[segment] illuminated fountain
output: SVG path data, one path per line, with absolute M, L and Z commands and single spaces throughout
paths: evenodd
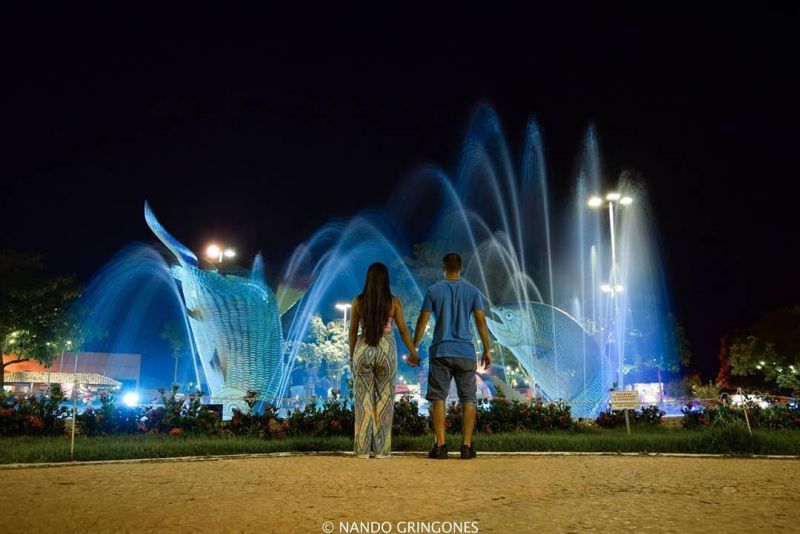
M 151 274 L 179 312 L 192 349 L 197 384 L 206 384 L 211 402 L 222 402 L 227 416 L 250 389 L 259 391 L 262 401 L 282 405 L 292 389 L 307 380 L 298 374 L 304 365 L 299 354 L 311 327 L 338 318 L 336 303 L 349 302 L 362 288 L 364 275 L 370 263 L 380 260 L 390 268 L 393 290 L 406 305 L 406 318 L 412 327 L 421 304 L 423 288 L 441 277 L 440 262 L 444 252 L 459 251 L 465 260 L 463 276 L 477 287 L 485 298 L 491 333 L 499 345 L 492 371 L 478 374 L 485 393 L 516 395 L 508 369 L 518 364 L 533 395 L 546 400 L 565 400 L 577 416 L 592 416 L 605 406 L 609 389 L 622 386 L 627 372 L 636 362 L 655 361 L 676 348 L 669 320 L 669 298 L 658 252 L 658 241 L 644 191 L 625 175 L 606 197 L 594 132 L 588 132 L 578 175 L 571 190 L 571 204 L 552 209 L 540 132 L 535 120 L 528 124 L 520 165 L 514 164 L 498 121 L 490 107 L 479 107 L 472 120 L 458 169 L 452 177 L 437 167 L 423 168 L 405 180 L 384 209 L 358 215 L 348 221 L 326 224 L 295 250 L 280 276 L 283 288 L 299 284 L 308 289 L 296 305 L 285 290 L 273 291 L 264 280 L 263 260 L 258 255 L 247 277 L 200 269 L 196 255 L 170 235 L 145 205 L 145 221 L 176 261 L 170 269 L 150 248 Z M 408 383 L 425 381 L 425 368 L 413 370 L 401 364 L 400 373 Z M 340 375 L 331 372 L 333 383 Z
M 348 299 L 359 292 L 366 267 L 371 261 L 384 261 L 391 269 L 394 291 L 405 301 L 412 327 L 421 299 L 421 289 L 441 277 L 440 258 L 448 251 L 459 251 L 465 259 L 464 277 L 478 287 L 488 304 L 490 331 L 502 348 L 492 373 L 478 373 L 483 380 L 508 393 L 507 365 L 515 362 L 523 368 L 533 390 L 545 400 L 563 400 L 571 405 L 576 416 L 595 416 L 605 405 L 610 388 L 623 386 L 626 369 L 634 360 L 676 350 L 668 322 L 669 302 L 645 192 L 623 176 L 610 198 L 591 203 L 607 210 L 597 213 L 587 205 L 592 195 L 601 191 L 600 162 L 594 133 L 589 130 L 570 209 L 556 212 L 568 214 L 553 223 L 540 131 L 535 121 L 529 122 L 519 171 L 514 164 L 496 116 L 490 108 L 480 107 L 473 117 L 457 173 L 452 178 L 438 168 L 424 168 L 405 180 L 385 211 L 359 216 L 350 223 L 325 227 L 299 248 L 287 273 L 302 272 L 316 280 L 291 328 L 304 329 L 303 317 L 328 313 L 336 299 Z M 417 235 L 415 242 L 424 242 L 414 250 L 408 244 L 407 235 Z M 617 218 L 609 223 L 604 217 L 607 211 Z

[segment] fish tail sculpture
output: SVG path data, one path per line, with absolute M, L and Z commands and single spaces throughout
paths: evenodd
M 260 254 L 256 256 L 250 276 L 224 275 L 218 272 L 200 269 L 196 255 L 166 231 L 156 218 L 149 204 L 145 202 L 145 219 L 150 229 L 175 257 L 178 263 L 171 268 L 182 292 L 191 333 L 210 392 L 211 402 L 223 405 L 223 418 L 230 418 L 233 408 L 245 410 L 244 397 L 248 390 L 256 390 L 264 398 L 274 398 L 279 394 L 278 389 L 283 371 L 283 344 L 280 306 L 273 291 L 264 281 L 264 262 Z

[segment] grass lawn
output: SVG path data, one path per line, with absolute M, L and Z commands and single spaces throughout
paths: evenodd
M 478 434 L 474 441 L 477 451 L 515 452 L 520 451 L 680 453 L 715 453 L 741 455 L 762 454 L 800 455 L 800 430 L 757 430 L 750 436 L 744 428 L 735 426 L 715 429 L 689 430 L 668 428 L 634 429 L 631 437 L 623 430 L 582 429 L 578 431 L 524 432 L 501 434 Z M 280 440 L 265 440 L 259 438 L 188 436 L 176 438 L 163 435 L 136 435 L 105 437 L 76 437 L 75 460 L 80 461 L 260 453 L 326 451 L 348 451 L 352 449 L 352 439 L 347 437 L 314 438 L 310 437 L 289 438 Z M 0 463 L 59 462 L 70 461 L 69 437 L 16 437 L 0 439 Z M 428 451 L 432 443 L 432 435 L 416 437 L 397 436 L 393 440 L 393 450 L 398 451 Z M 460 436 L 448 436 L 448 445 L 451 451 L 458 451 Z

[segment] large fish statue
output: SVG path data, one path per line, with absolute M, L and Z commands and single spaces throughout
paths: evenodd
M 245 410 L 244 397 L 248 390 L 257 390 L 262 397 L 271 398 L 277 397 L 281 377 L 284 372 L 281 309 L 275 294 L 266 283 L 264 277 L 264 263 L 260 254 L 256 256 L 250 276 L 227 275 L 199 268 L 197 256 L 162 227 L 149 205 L 145 202 L 145 219 L 150 229 L 175 257 L 178 263 L 171 268 L 182 292 L 192 336 L 210 392 L 211 402 L 223 405 L 223 418 L 230 418 L 233 408 Z
M 538 302 L 524 302 L 492 307 L 491 312 L 494 317 L 487 317 L 488 327 L 499 343 L 510 350 L 518 361 L 539 387 L 545 397 L 550 400 L 562 400 L 571 406 L 573 415 L 580 417 L 592 417 L 597 415 L 605 403 L 609 384 L 605 383 L 609 373 L 607 365 L 596 342 L 577 321 L 560 309 Z

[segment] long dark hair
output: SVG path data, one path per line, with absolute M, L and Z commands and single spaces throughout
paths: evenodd
M 362 322 L 362 333 L 367 344 L 371 346 L 377 346 L 383 336 L 385 327 L 388 322 L 393 303 L 388 268 L 383 263 L 373 263 L 368 269 L 364 289 L 358 297 L 358 301 Z

